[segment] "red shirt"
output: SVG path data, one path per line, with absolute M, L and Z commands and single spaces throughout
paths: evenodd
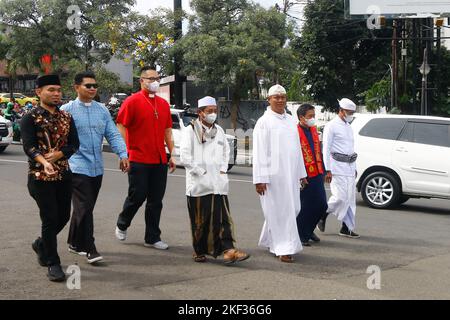
M 123 125 L 126 129 L 126 143 L 130 161 L 148 164 L 167 164 L 167 158 L 165 148 L 165 130 L 172 127 L 172 121 L 170 107 L 167 101 L 160 97 L 155 95 L 154 98 L 150 98 L 148 91 L 142 90 L 125 99 L 119 111 L 117 118 L 117 122 Z

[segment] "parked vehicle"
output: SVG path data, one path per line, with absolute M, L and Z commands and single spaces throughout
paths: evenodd
M 197 118 L 199 116 L 195 113 L 191 113 L 185 110 L 171 108 L 172 122 L 173 122 L 172 129 L 174 141 L 174 148 L 173 155 L 177 164 L 183 166 L 180 159 L 180 145 L 183 132 L 187 127 L 192 120 Z M 237 156 L 237 140 L 234 136 L 226 134 L 226 137 L 230 147 L 230 159 L 228 169 L 229 171 L 235 163 Z M 169 155 L 167 148 L 166 147 L 166 151 Z
M 21 106 L 26 106 L 24 105 L 28 102 L 38 101 L 38 98 L 36 97 L 29 97 L 24 95 L 20 93 L 14 93 L 13 96 L 16 102 Z M 2 105 L 6 106 L 7 103 L 10 102 L 10 93 L 0 93 L 0 105 Z
M 450 199 L 450 119 L 437 117 L 405 115 L 367 115 L 357 114 L 351 125 L 354 132 L 355 144 L 355 150 L 358 154 L 357 165 L 357 188 L 366 204 L 374 208 L 389 208 L 403 203 L 412 198 L 435 198 Z
M 2 116 L 0 114 L 0 153 L 1 153 L 12 143 L 13 139 L 13 133 L 12 122 L 8 120 L 7 120 Z
M 115 93 L 114 95 L 113 93 L 106 104 L 106 108 L 107 107 L 114 121 L 117 117 L 118 112 L 123 102 L 128 96 L 127 94 L 123 93 Z

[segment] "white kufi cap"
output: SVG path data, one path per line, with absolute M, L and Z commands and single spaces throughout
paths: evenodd
M 285 88 L 278 84 L 273 86 L 269 89 L 268 95 L 269 97 L 275 95 L 286 95 L 286 91 Z
M 209 106 L 217 106 L 216 99 L 212 97 L 208 96 L 207 96 L 199 100 L 198 101 L 198 108 Z
M 356 111 L 356 104 L 351 100 L 347 98 L 343 98 L 342 100 L 338 100 L 339 104 L 339 106 L 343 109 L 352 111 Z

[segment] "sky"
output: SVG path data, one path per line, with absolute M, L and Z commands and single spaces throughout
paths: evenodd
M 147 13 L 149 9 L 154 9 L 158 7 L 165 7 L 173 9 L 173 0 L 137 0 L 137 4 L 134 8 L 141 13 Z M 277 2 L 281 6 L 283 1 L 265 0 L 252 0 L 255 2 L 260 4 L 264 7 L 268 8 L 275 5 Z M 184 10 L 190 12 L 190 4 L 189 6 L 190 0 L 182 0 L 182 5 Z M 301 13 L 301 6 L 296 6 L 299 7 L 292 10 L 292 15 L 300 17 Z
M 137 0 L 137 4 L 136 8 L 139 12 L 144 13 L 145 13 L 150 9 L 154 9 L 161 6 L 164 7 L 173 8 L 173 0 L 156 0 L 158 1 L 152 0 Z M 265 0 L 260 0 L 255 2 L 259 3 L 265 7 L 269 7 L 274 5 L 274 4 L 278 2 L 281 3 L 281 1 Z M 183 9 L 185 10 L 189 9 L 189 0 L 182 0 Z

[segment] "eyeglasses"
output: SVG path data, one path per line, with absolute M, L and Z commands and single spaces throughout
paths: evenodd
M 98 84 L 85 84 L 84 86 L 88 89 L 94 88 L 97 89 L 98 88 Z
M 285 100 L 288 98 L 284 95 L 274 95 L 269 98 L 272 98 L 276 100 Z
M 141 77 L 141 79 L 144 79 L 154 81 L 158 81 L 158 82 L 162 79 L 159 77 Z

